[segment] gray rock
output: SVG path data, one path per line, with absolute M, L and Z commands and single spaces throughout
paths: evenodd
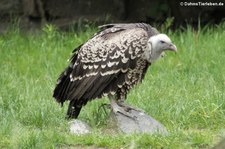
M 78 134 L 84 134 L 89 133 L 91 132 L 91 128 L 86 122 L 76 119 L 74 120 L 69 122 L 69 128 L 71 133 Z
M 168 134 L 167 130 L 166 129 L 161 123 L 154 119 L 150 116 L 145 113 L 144 111 L 130 110 L 128 114 L 135 118 L 131 118 L 120 113 L 115 113 L 111 112 L 111 117 L 110 119 L 114 121 L 114 125 L 121 131 L 125 133 L 147 133 L 154 134 L 152 133 Z
M 168 134 L 168 133 L 165 127 L 159 122 L 150 116 L 146 114 L 146 112 L 140 109 L 134 110 L 137 108 L 133 108 L 128 112 L 129 116 L 127 116 L 119 112 L 115 113 L 111 111 L 108 123 L 108 129 L 112 130 L 116 132 L 121 132 L 129 134 L 130 133 L 151 133 L 149 134 L 157 133 L 164 134 L 164 135 Z M 76 134 L 82 134 L 91 133 L 91 128 L 86 122 L 76 119 L 74 120 L 69 122 L 69 128 L 71 133 Z

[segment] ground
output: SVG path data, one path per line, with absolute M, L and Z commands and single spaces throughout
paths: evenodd
M 68 133 L 68 122 L 65 118 L 68 102 L 61 108 L 59 104 L 54 101 L 52 94 L 58 76 L 61 72 L 68 64 L 67 60 L 70 56 L 71 51 L 77 46 L 89 38 L 97 29 L 88 27 L 81 32 L 72 31 L 68 32 L 59 31 L 50 25 L 44 27 L 42 32 L 32 33 L 23 33 L 14 27 L 4 34 L 0 35 L 0 48 L 1 52 L 0 57 L 0 115 L 1 119 L 0 124 L 0 148 L 54 148 L 58 147 L 63 148 L 105 148 L 103 147 L 113 148 L 210 148 L 219 142 L 225 135 L 224 127 L 225 121 L 225 53 L 225 23 L 213 27 L 209 26 L 195 30 L 189 26 L 185 29 L 178 29 L 174 31 L 167 30 L 166 32 L 178 48 L 178 53 L 167 53 L 165 57 L 151 66 L 143 82 L 132 90 L 127 98 L 127 103 L 143 109 L 150 115 L 162 123 L 169 130 L 168 136 L 143 134 L 134 134 L 126 135 L 108 131 L 105 126 L 107 117 L 98 107 L 103 103 L 109 103 L 107 98 L 99 99 L 89 103 L 81 112 L 79 118 L 88 122 L 93 127 L 94 133 L 79 136 Z

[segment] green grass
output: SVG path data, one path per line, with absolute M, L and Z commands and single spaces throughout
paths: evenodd
M 45 27 L 41 33 L 22 33 L 16 29 L 12 29 L 3 35 L 0 35 L 0 129 L 0 148 L 55 148 L 60 147 L 65 148 L 88 147 L 131 148 L 209 148 L 213 146 L 225 136 L 225 41 L 225 23 L 215 27 L 207 27 L 196 31 L 189 27 L 182 31 L 179 28 L 176 32 L 166 31 L 178 48 L 178 54 L 167 53 L 166 57 L 157 62 L 150 67 L 144 81 L 129 93 L 127 102 L 138 107 L 143 109 L 150 115 L 164 124 L 169 132 L 168 136 L 143 134 L 133 134 L 129 135 L 104 132 L 106 116 L 98 112 L 98 106 L 102 103 L 107 103 L 108 99 L 96 100 L 89 103 L 82 111 L 79 118 L 88 122 L 94 129 L 93 133 L 79 136 L 70 134 L 68 130 L 68 122 L 64 119 L 68 103 L 62 109 L 59 104 L 55 102 L 52 97 L 52 93 L 58 76 L 64 68 L 68 64 L 67 60 L 70 56 L 72 50 L 91 36 L 97 29 L 86 29 L 82 32 L 67 32 L 57 31 L 54 27 L 50 26 Z

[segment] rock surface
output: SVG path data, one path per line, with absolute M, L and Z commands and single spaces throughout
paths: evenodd
M 168 134 L 168 133 L 165 127 L 159 122 L 148 115 L 143 111 L 130 110 L 128 114 L 135 118 L 132 118 L 128 117 L 120 113 L 115 113 L 111 112 L 111 120 L 113 120 L 116 126 L 121 131 L 125 133 L 147 133 L 154 134 L 152 133 Z
M 71 133 L 78 134 L 84 134 L 89 133 L 91 132 L 91 128 L 86 122 L 76 119 L 74 120 L 69 122 L 69 128 Z

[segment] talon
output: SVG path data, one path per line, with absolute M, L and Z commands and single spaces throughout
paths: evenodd
M 141 109 L 139 109 L 129 105 L 127 105 L 123 102 L 120 102 L 117 104 L 125 109 L 125 111 L 130 112 L 128 111 L 133 110 L 139 112 L 145 112 Z
M 121 114 L 125 116 L 134 120 L 138 119 L 137 118 L 137 117 L 130 114 L 129 112 L 125 111 L 125 109 L 122 109 L 124 108 L 117 106 L 120 108 L 114 108 L 116 107 L 112 108 L 112 111 L 116 114 L 120 113 Z

